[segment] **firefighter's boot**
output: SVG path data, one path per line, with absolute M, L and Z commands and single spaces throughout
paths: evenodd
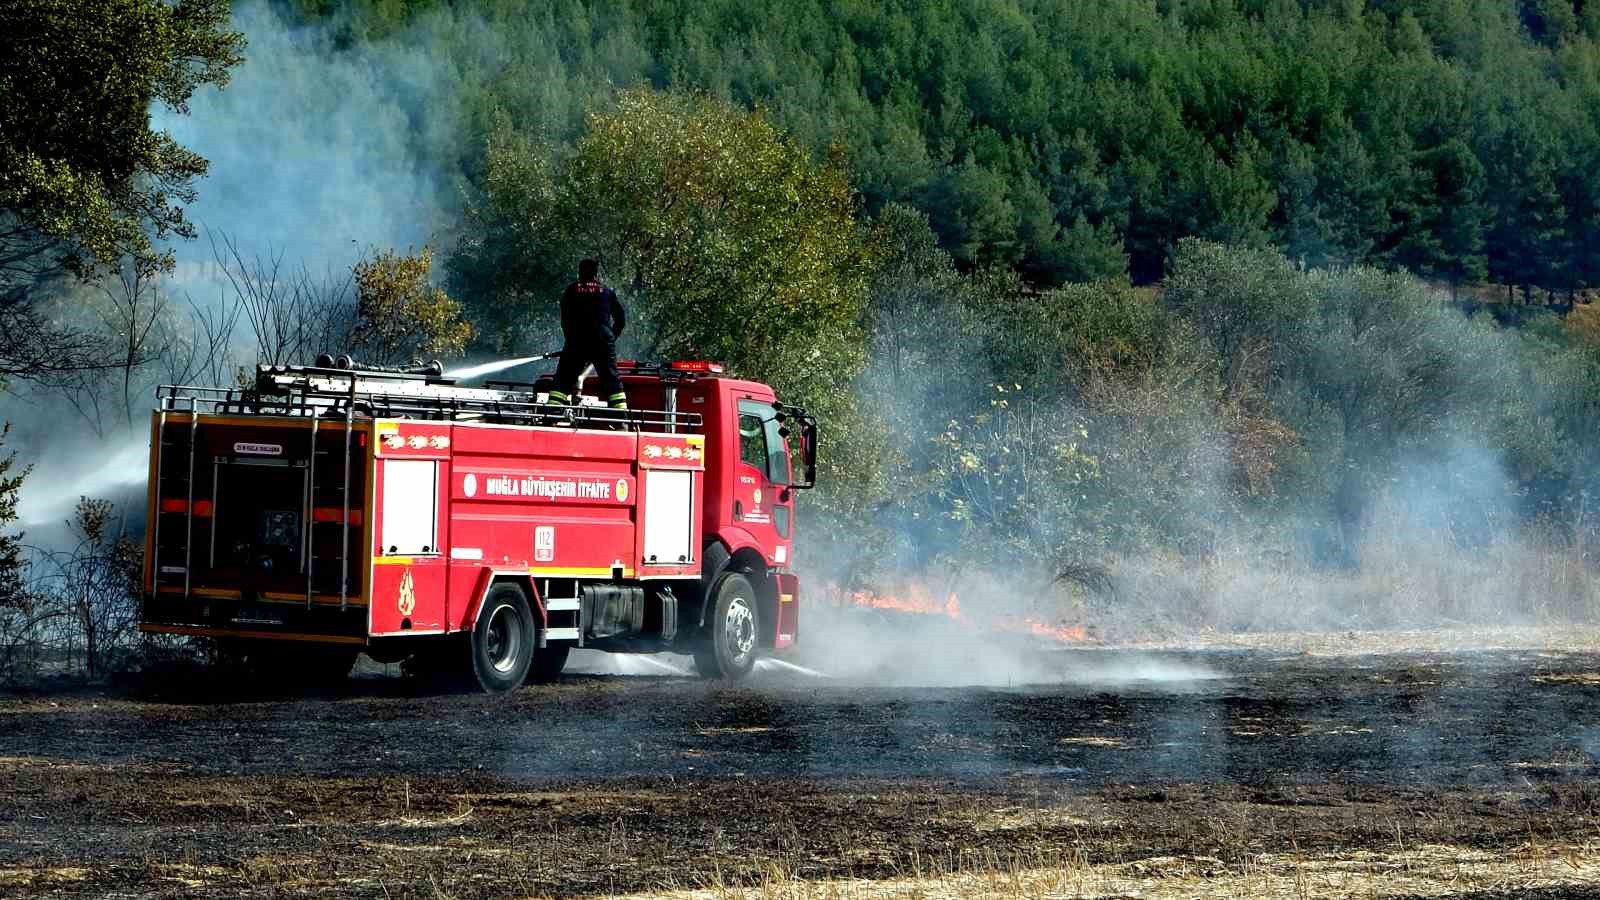
M 558 427 L 571 427 L 575 424 L 572 408 L 581 402 L 581 395 L 576 392 L 569 394 L 563 391 L 550 390 L 547 396 L 549 405 L 563 408 L 560 412 L 553 412 L 554 424 Z
M 626 413 L 628 409 L 625 392 L 612 393 L 608 398 L 608 409 L 623 414 L 609 423 L 609 429 L 614 430 L 627 430 L 629 426 Z

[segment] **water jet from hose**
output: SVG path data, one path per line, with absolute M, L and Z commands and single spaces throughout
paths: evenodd
M 449 370 L 444 373 L 444 377 L 459 380 L 467 380 L 501 372 L 519 366 L 545 359 L 549 354 L 494 361 L 473 366 Z

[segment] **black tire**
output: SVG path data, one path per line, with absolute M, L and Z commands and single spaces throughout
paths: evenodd
M 536 650 L 531 671 L 528 680 L 538 683 L 549 683 L 557 680 L 567 662 L 573 645 L 569 642 L 564 641 L 556 643 L 549 643 L 543 648 Z
M 752 672 L 758 653 L 759 617 L 757 595 L 748 578 L 742 573 L 732 572 L 721 576 L 711 594 L 712 609 L 707 621 L 707 636 L 695 653 L 696 669 L 703 677 L 731 681 L 740 681 Z
M 471 664 L 479 684 L 486 693 L 504 693 L 514 690 L 525 682 L 534 657 L 536 627 L 524 591 L 514 583 L 502 582 L 491 589 L 478 616 L 471 638 Z

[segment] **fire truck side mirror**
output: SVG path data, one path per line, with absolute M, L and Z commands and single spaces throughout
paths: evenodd
M 806 489 L 815 487 L 817 479 L 817 454 L 819 439 L 818 426 L 815 418 L 808 415 L 801 418 L 801 452 L 803 471 L 802 482 L 793 486 L 798 489 Z

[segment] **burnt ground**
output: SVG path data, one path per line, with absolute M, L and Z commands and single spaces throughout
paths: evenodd
M 973 687 L 880 687 L 768 666 L 737 689 L 680 677 L 574 676 L 504 698 L 428 693 L 407 680 L 367 674 L 320 696 L 282 696 L 198 672 L 115 690 L 0 697 L 0 896 L 474 896 L 611 894 L 754 885 L 818 896 L 869 896 L 875 883 L 896 894 L 967 896 L 984 892 L 950 878 L 1011 872 L 993 896 L 1269 894 L 1249 879 L 1273 877 L 1293 895 L 1365 893 L 1580 897 L 1600 888 L 1600 652 L 1538 650 L 1327 656 L 1265 651 L 1172 652 L 1084 649 L 1037 651 L 1028 670 L 1034 681 Z M 1368 881 L 1315 880 L 1353 860 Z M 1055 871 L 1049 888 L 1017 873 Z M 1430 852 L 1445 874 L 1425 878 Z

